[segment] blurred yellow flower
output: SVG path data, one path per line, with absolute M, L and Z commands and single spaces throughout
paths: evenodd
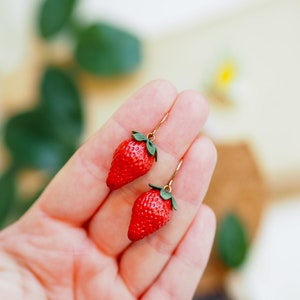
M 224 57 L 215 64 L 211 70 L 210 74 L 208 76 L 204 86 L 205 94 L 209 101 L 213 104 L 224 106 L 231 106 L 235 101 L 238 96 L 237 93 L 240 82 L 240 74 L 237 61 L 234 57 L 230 56 L 228 57 Z
M 217 91 L 222 93 L 227 92 L 230 87 L 230 86 L 234 81 L 236 79 L 237 71 L 237 67 L 236 63 L 232 60 L 227 60 L 223 62 L 217 67 L 216 71 L 213 76 L 212 84 L 212 88 Z

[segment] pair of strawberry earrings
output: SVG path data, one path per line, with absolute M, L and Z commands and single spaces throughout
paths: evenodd
M 154 143 L 156 133 L 159 128 L 168 117 L 168 112 L 151 132 L 146 135 L 132 130 L 132 138 L 124 141 L 117 147 L 114 153 L 109 173 L 106 181 L 107 185 L 111 190 L 115 190 L 145 174 L 150 170 L 154 162 L 157 161 L 157 149 Z M 128 238 L 132 241 L 136 241 L 142 239 L 148 235 L 153 233 L 166 224 L 171 219 L 172 209 L 177 210 L 177 205 L 172 193 L 172 184 L 176 175 L 183 163 L 181 159 L 168 183 L 162 187 L 150 184 L 149 185 L 152 189 L 141 194 L 136 200 L 132 209 L 131 219 L 128 231 Z

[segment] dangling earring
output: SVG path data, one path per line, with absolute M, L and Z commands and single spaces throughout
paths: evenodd
M 157 161 L 157 149 L 154 143 L 156 132 L 166 119 L 169 113 L 166 113 L 162 120 L 156 125 L 152 132 L 148 133 L 146 136 L 143 134 L 132 130 L 132 138 L 124 141 L 118 146 L 113 155 L 113 158 L 108 176 L 106 181 L 107 185 L 111 190 L 115 190 L 130 182 L 147 173 L 150 169 L 155 161 Z
M 132 214 L 130 223 L 128 231 L 128 238 L 132 241 L 136 241 L 142 239 L 148 235 L 156 231 L 167 223 L 171 218 L 172 213 L 172 209 L 177 210 L 177 205 L 175 199 L 172 194 L 172 184 L 176 175 L 180 168 L 182 164 L 183 160 L 181 159 L 167 185 L 161 187 L 150 184 L 149 185 L 152 189 L 140 195 L 136 200 L 132 209 Z

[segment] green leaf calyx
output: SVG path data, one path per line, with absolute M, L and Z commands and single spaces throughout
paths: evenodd
M 172 208 L 175 210 L 177 210 L 178 207 L 175 199 L 171 193 L 171 192 L 168 191 L 164 189 L 164 187 L 157 186 L 152 184 L 149 184 L 150 187 L 155 190 L 159 190 L 160 192 L 160 197 L 164 200 L 171 200 Z
M 144 134 L 141 133 L 136 131 L 132 131 L 132 138 L 137 141 L 142 141 L 147 142 L 148 139 L 147 138 Z
M 157 148 L 153 141 L 151 141 L 148 137 L 141 133 L 136 131 L 132 131 L 132 138 L 137 141 L 144 142 L 146 143 L 146 147 L 149 155 L 155 157 L 155 161 L 157 161 Z

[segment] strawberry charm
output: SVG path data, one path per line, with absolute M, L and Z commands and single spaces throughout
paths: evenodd
M 166 189 L 162 187 L 155 186 L 150 184 L 150 186 L 152 189 L 140 195 L 135 202 L 132 210 L 132 214 L 131 221 L 129 227 L 128 234 L 128 238 L 132 241 L 136 241 L 142 239 L 146 236 L 156 231 L 167 223 L 171 218 L 172 212 L 172 208 L 176 209 L 176 202 L 171 193 Z
M 128 231 L 128 238 L 132 241 L 136 241 L 142 239 L 147 236 L 153 233 L 168 223 L 171 218 L 172 214 L 172 209 L 177 210 L 177 205 L 175 200 L 171 192 L 172 190 L 171 186 L 173 182 L 174 178 L 180 167 L 182 163 L 182 159 L 177 167 L 175 172 L 167 185 L 161 187 L 150 184 L 149 185 L 152 189 L 140 195 L 136 200 L 132 209 L 132 214 L 130 223 Z
M 109 173 L 106 181 L 107 185 L 111 190 L 115 190 L 143 175 L 149 171 L 153 164 L 157 159 L 157 149 L 155 145 L 151 139 L 142 134 L 138 132 L 132 131 L 132 139 L 126 140 L 121 143 L 114 152 L 113 159 Z
M 136 131 L 132 131 L 132 138 L 124 141 L 118 146 L 113 155 L 113 158 L 108 176 L 106 182 L 107 186 L 112 190 L 120 189 L 123 185 L 130 183 L 132 181 L 145 174 L 150 170 L 154 162 L 157 161 L 157 149 L 155 143 L 154 145 L 155 134 L 159 127 L 164 122 L 168 115 L 167 113 L 164 117 L 154 129 L 153 131 L 146 136 L 141 133 Z

